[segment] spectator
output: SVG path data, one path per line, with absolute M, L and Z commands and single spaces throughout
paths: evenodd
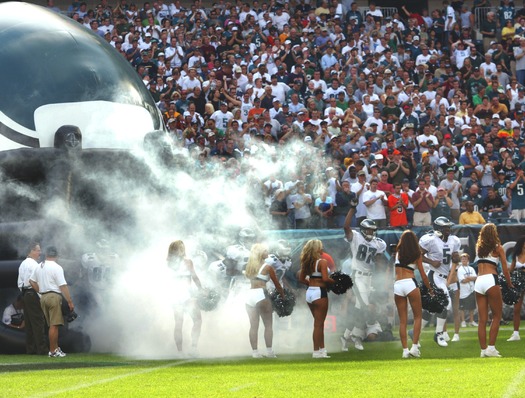
M 474 313 L 476 306 L 474 287 L 474 283 L 477 278 L 476 272 L 472 266 L 470 266 L 470 257 L 468 253 L 464 253 L 460 255 L 461 263 L 457 269 L 458 280 L 460 283 L 460 307 L 461 327 L 467 327 L 467 323 L 466 321 L 468 312 L 468 325 L 475 327 L 479 326 L 474 319 Z
M 473 203 L 475 212 L 476 211 L 480 211 L 478 210 L 482 209 L 483 200 L 480 194 L 479 193 L 479 188 L 477 184 L 472 184 L 468 189 L 466 193 L 462 198 L 461 203 L 461 208 L 463 209 L 467 208 L 465 206 L 466 202 L 470 201 Z
M 455 180 L 455 168 L 448 168 L 446 174 L 446 178 L 441 181 L 440 185 L 446 190 L 447 196 L 451 199 L 452 203 L 450 207 L 450 216 L 456 223 L 459 219 L 460 213 L 460 198 L 462 195 L 462 187 L 459 181 Z
M 459 224 L 463 225 L 470 224 L 485 224 L 486 220 L 483 217 L 479 212 L 474 210 L 474 203 L 471 201 L 466 201 L 465 206 L 466 210 L 460 215 Z
M 336 192 L 336 200 L 337 206 L 334 207 L 334 212 L 335 226 L 338 228 L 342 228 L 347 214 L 351 207 L 355 207 L 357 205 L 358 201 L 355 193 L 351 191 L 350 183 L 347 181 L 343 181 L 341 184 L 341 191 Z M 362 170 L 358 172 L 358 175 L 365 176 L 365 172 Z M 354 221 L 353 224 L 357 224 Z
M 364 203 L 364 195 L 370 188 L 370 184 L 366 182 L 366 174 L 364 170 L 357 173 L 357 179 L 359 180 L 351 185 L 351 190 L 356 196 L 358 200 L 358 203 L 355 215 L 357 224 L 358 225 L 366 218 L 367 214 L 367 209 Z
M 511 198 L 511 204 L 512 208 L 511 217 L 517 220 L 525 219 L 525 174 L 522 166 L 516 169 L 516 176 L 514 180 L 509 184 L 508 190 L 510 194 Z
M 310 227 L 310 221 L 311 217 L 310 206 L 312 203 L 312 199 L 310 194 L 305 193 L 305 186 L 303 182 L 299 182 L 297 185 L 297 193 L 294 204 L 295 211 L 296 225 L 297 229 L 306 229 Z
M 386 228 L 387 226 L 386 214 L 385 209 L 385 205 L 388 205 L 388 200 L 385 192 L 378 190 L 378 180 L 375 179 L 370 181 L 370 189 L 363 194 L 363 202 L 366 207 L 366 218 L 373 220 L 376 224 L 378 228 Z
M 451 208 L 453 204 L 452 200 L 447 193 L 447 191 L 444 187 L 440 186 L 437 190 L 437 194 L 433 201 L 433 206 L 431 211 L 432 221 L 433 221 L 439 217 L 445 217 L 450 220 L 451 216 Z
M 388 204 L 390 212 L 390 227 L 400 227 L 405 228 L 408 226 L 408 222 L 407 211 L 409 203 L 409 197 L 407 193 L 402 191 L 402 184 L 398 182 L 393 183 L 394 189 L 394 193 L 388 196 Z
M 487 187 L 487 195 L 483 201 L 482 208 L 483 212 L 489 213 L 489 217 L 503 217 L 507 206 L 505 204 L 502 198 L 498 194 L 494 187 Z
M 327 191 L 324 189 L 320 196 L 316 199 L 314 204 L 316 213 L 318 215 L 319 223 L 318 227 L 322 229 L 326 229 L 327 227 L 331 226 L 331 221 L 332 219 L 334 206 L 332 198 L 329 196 Z
M 286 191 L 283 189 L 277 189 L 275 192 L 274 197 L 270 206 L 270 213 L 272 217 L 274 224 L 274 229 L 282 230 L 287 229 L 287 221 L 288 211 L 286 203 Z
M 413 226 L 430 226 L 432 221 L 431 212 L 433 205 L 434 197 L 427 191 L 425 182 L 422 178 L 418 182 L 418 188 L 412 196 L 412 203 L 414 207 L 414 219 Z

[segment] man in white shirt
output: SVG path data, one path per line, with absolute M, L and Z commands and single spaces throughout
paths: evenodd
M 193 91 L 194 87 L 198 87 L 202 88 L 202 86 L 201 82 L 197 76 L 197 72 L 195 68 L 191 68 L 190 67 L 188 76 L 183 80 L 182 85 L 182 89 L 189 91 Z
M 377 189 L 378 181 L 377 179 L 372 179 L 370 183 L 370 190 L 365 192 L 363 195 L 363 202 L 366 207 L 367 211 L 367 218 L 371 219 L 377 224 L 378 228 L 387 228 L 385 206 L 388 203 L 386 193 Z
M 44 315 L 41 308 L 38 294 L 32 287 L 29 280 L 35 269 L 39 266 L 37 261 L 39 260 L 41 253 L 40 244 L 33 242 L 29 245 L 27 257 L 20 265 L 18 273 L 18 287 L 22 293 L 22 300 L 25 311 L 26 347 L 26 353 L 32 355 L 44 355 L 48 352 L 45 340 L 45 324 Z
M 7 306 L 4 310 L 2 318 L 2 323 L 7 326 L 14 329 L 24 329 L 23 311 L 23 307 L 22 296 L 17 296 L 14 302 Z M 21 316 L 21 323 L 15 323 L 13 317 L 16 315 Z
M 282 103 L 284 103 L 286 99 L 286 94 L 290 91 L 290 87 L 286 84 L 282 82 L 278 82 L 278 78 L 277 74 L 273 74 L 271 77 L 271 84 L 272 96 L 276 98 Z
M 228 104 L 225 102 L 220 102 L 220 109 L 214 112 L 209 118 L 213 119 L 218 130 L 225 132 L 228 127 L 228 124 L 231 119 L 233 119 L 233 114 L 228 111 Z
M 56 358 L 66 357 L 58 345 L 59 329 L 64 323 L 64 318 L 62 312 L 62 304 L 63 296 L 66 300 L 70 311 L 74 311 L 74 305 L 72 301 L 62 267 L 56 263 L 58 252 L 54 246 L 51 246 L 46 249 L 46 260 L 37 266 L 30 278 L 29 281 L 34 290 L 41 294 L 41 305 L 46 321 L 49 326 L 49 357 Z

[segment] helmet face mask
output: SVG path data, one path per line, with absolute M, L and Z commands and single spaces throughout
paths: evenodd
M 361 232 L 367 241 L 371 241 L 375 236 L 376 230 L 377 232 L 377 227 L 374 221 L 370 219 L 364 219 L 360 224 Z
M 441 238 L 446 238 L 450 235 L 453 224 L 448 218 L 444 217 L 438 217 L 434 222 L 434 230 L 436 235 Z

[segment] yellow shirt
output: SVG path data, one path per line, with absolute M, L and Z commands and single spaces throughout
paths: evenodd
M 459 224 L 463 225 L 468 224 L 485 224 L 486 222 L 482 215 L 479 212 L 475 211 L 471 212 L 473 213 L 469 213 L 465 211 L 465 212 L 461 213 L 459 220 Z

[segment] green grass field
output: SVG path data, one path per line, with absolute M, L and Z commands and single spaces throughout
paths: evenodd
M 0 397 L 243 397 L 427 397 L 525 397 L 525 340 L 517 342 L 505 342 L 511 333 L 511 327 L 501 327 L 497 347 L 505 358 L 479 358 L 476 328 L 461 329 L 461 342 L 452 343 L 446 348 L 439 347 L 432 341 L 433 331 L 427 330 L 422 334 L 422 359 L 402 360 L 400 341 L 365 344 L 365 351 L 340 352 L 339 335 L 327 335 L 328 347 L 331 359 L 313 360 L 309 354 L 281 355 L 276 359 L 254 359 L 243 357 L 222 359 L 160 360 L 139 360 L 111 355 L 95 354 L 71 354 L 61 359 L 20 355 L 14 356 L 0 356 Z

